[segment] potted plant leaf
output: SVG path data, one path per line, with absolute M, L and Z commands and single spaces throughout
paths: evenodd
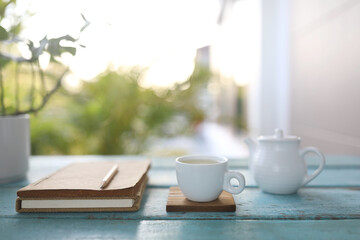
M 40 41 L 36 42 L 21 38 L 12 31 L 0 25 L 0 183 L 8 182 L 21 179 L 25 176 L 28 169 L 28 160 L 30 153 L 30 133 L 29 114 L 35 114 L 41 110 L 49 101 L 49 100 L 60 87 L 63 78 L 70 69 L 62 62 L 62 57 L 65 53 L 75 55 L 77 47 L 81 46 L 78 41 L 79 37 L 75 38 L 69 35 L 61 36 L 54 38 L 43 37 Z M 48 58 L 48 66 L 45 71 L 40 63 L 42 58 Z M 85 21 L 85 25 L 81 29 L 78 36 L 90 23 L 82 16 Z M 26 54 L 22 54 L 19 50 L 20 45 Z

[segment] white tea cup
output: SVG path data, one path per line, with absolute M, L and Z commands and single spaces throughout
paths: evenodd
M 188 155 L 176 158 L 176 175 L 179 186 L 182 192 L 189 200 L 199 202 L 209 202 L 217 199 L 222 192 L 224 190 L 232 194 L 239 194 L 245 189 L 245 178 L 241 173 L 228 171 L 228 158 L 217 156 L 195 155 Z M 239 182 L 239 186 L 235 187 L 230 184 L 231 179 L 235 179 Z

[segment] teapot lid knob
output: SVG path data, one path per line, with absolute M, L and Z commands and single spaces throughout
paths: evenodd
M 278 128 L 276 130 L 275 128 L 274 134 L 270 136 L 260 136 L 258 139 L 258 141 L 263 142 L 277 142 L 275 143 L 283 142 L 287 142 L 291 141 L 292 142 L 294 141 L 299 142 L 301 139 L 299 137 L 286 135 L 284 136 L 283 130 Z
M 277 128 L 276 130 L 275 128 L 275 136 L 273 136 L 277 139 L 283 138 L 284 137 L 283 132 L 283 130 Z

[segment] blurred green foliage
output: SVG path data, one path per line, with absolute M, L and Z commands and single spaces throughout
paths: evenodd
M 61 41 L 75 42 L 78 40 L 67 35 L 53 39 L 43 38 L 38 44 L 27 40 L 25 42 L 31 53 L 31 58 L 27 59 L 21 56 L 17 50 L 14 55 L 8 55 L 6 50 L 13 50 L 13 46 L 21 40 L 15 36 L 21 32 L 23 20 L 32 15 L 28 13 L 18 16 L 13 14 L 7 15 L 7 11 L 16 5 L 16 0 L 0 0 L 0 47 L 1 107 L 3 115 L 24 113 L 28 112 L 33 113 L 31 117 L 31 148 L 33 155 L 48 154 L 136 154 L 146 151 L 148 144 L 156 138 L 174 136 L 181 134 L 191 133 L 195 126 L 204 120 L 205 114 L 198 104 L 199 98 L 203 92 L 211 75 L 206 68 L 196 66 L 193 73 L 188 80 L 169 89 L 158 89 L 142 88 L 140 83 L 144 70 L 134 69 L 126 71 L 108 71 L 102 74 L 92 82 L 83 82 L 81 93 L 75 94 L 58 87 L 62 77 L 55 73 L 64 72 L 63 66 L 51 65 L 46 69 L 52 71 L 42 72 L 37 58 L 44 52 L 48 52 L 53 63 L 64 52 L 75 54 L 75 48 L 61 46 Z M 81 32 L 90 24 L 83 16 L 85 24 L 80 31 Z M 53 88 L 58 93 L 53 95 L 49 87 Z M 42 103 L 47 103 L 43 108 Z M 38 112 L 36 105 L 40 107 Z
M 36 113 L 42 109 L 53 95 L 60 87 L 63 76 L 68 72 L 68 68 L 64 66 L 61 60 L 64 53 L 75 55 L 77 50 L 76 46 L 83 47 L 78 41 L 81 34 L 90 24 L 86 18 L 82 15 L 85 24 L 80 29 L 77 39 L 69 35 L 65 35 L 55 38 L 49 38 L 45 36 L 39 41 L 34 42 L 28 39 L 23 38 L 18 35 L 22 27 L 22 23 L 26 17 L 32 15 L 26 10 L 23 14 L 15 13 L 16 1 L 0 0 L 0 115 L 4 116 L 11 115 L 19 115 L 23 114 Z M 49 63 L 52 67 L 47 67 L 47 71 L 43 70 L 40 63 L 41 56 L 50 56 Z M 20 50 L 21 45 L 28 50 L 29 56 L 24 57 Z M 20 76 L 25 70 L 27 74 L 27 77 Z M 69 44 L 69 46 L 63 44 Z
M 9 8 L 13 8 L 16 4 L 17 0 L 0 0 L 0 24 L 6 17 L 10 27 L 7 32 L 16 35 L 20 33 L 22 28 L 22 22 L 27 18 L 32 15 L 32 14 L 28 12 L 28 11 L 21 15 L 11 14 L 11 16 L 7 15 L 6 15 Z
M 236 99 L 236 114 L 234 118 L 234 126 L 238 129 L 243 129 L 243 130 L 247 129 L 246 120 L 245 116 L 246 116 L 245 102 L 246 96 L 246 91 L 245 87 L 238 87 L 238 93 Z
M 136 70 L 104 73 L 94 82 L 84 82 L 82 91 L 78 94 L 71 94 L 63 90 L 57 94 L 43 111 L 31 118 L 32 154 L 101 154 L 105 155 L 112 154 L 136 154 L 145 151 L 149 142 L 156 137 L 172 136 L 191 132 L 194 126 L 204 120 L 204 112 L 197 104 L 199 96 L 206 86 L 211 74 L 207 69 L 197 66 L 188 80 L 175 86 L 171 89 L 161 91 L 142 87 L 138 84 L 142 76 L 142 72 Z

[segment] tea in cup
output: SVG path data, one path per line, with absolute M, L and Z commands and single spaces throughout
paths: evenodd
M 181 190 L 188 200 L 199 202 L 208 202 L 216 200 L 222 192 L 224 190 L 232 194 L 239 194 L 245 189 L 245 178 L 241 173 L 228 171 L 228 158 L 217 156 L 195 155 L 188 155 L 176 158 L 176 174 L 178 183 Z M 235 187 L 230 184 L 231 179 L 236 179 L 239 183 L 239 187 Z

